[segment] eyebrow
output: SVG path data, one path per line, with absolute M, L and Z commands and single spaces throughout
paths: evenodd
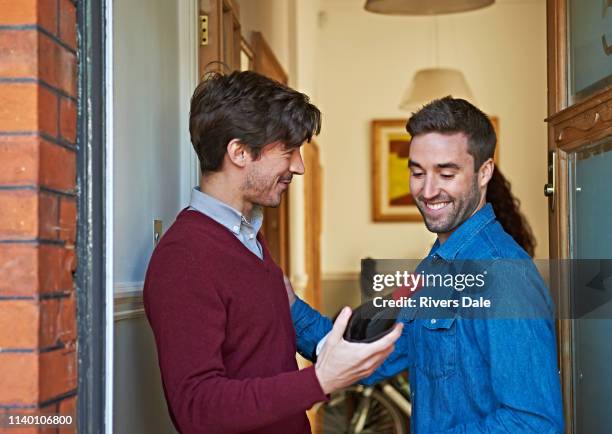
M 448 163 L 437 164 L 436 167 L 440 169 L 454 169 L 458 170 L 462 167 L 461 166 L 455 163 L 450 162 Z
M 409 160 L 408 165 L 409 168 L 415 167 L 418 168 L 422 168 L 422 166 L 418 163 L 412 160 Z
M 453 169 L 458 170 L 462 167 L 461 166 L 455 163 L 450 162 L 446 163 L 441 163 L 436 165 L 436 168 L 441 169 Z M 422 167 L 419 163 L 412 160 L 409 160 L 408 165 L 409 168 L 418 168 L 422 169 Z

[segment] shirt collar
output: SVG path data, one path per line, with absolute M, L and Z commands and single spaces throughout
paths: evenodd
M 255 234 L 260 231 L 263 221 L 263 210 L 260 206 L 256 206 L 253 210 L 250 221 L 238 211 L 225 203 L 199 190 L 196 186 L 191 193 L 190 207 L 206 215 L 228 229 L 235 234 L 238 235 L 244 226 L 251 228 Z
M 436 240 L 428 256 L 430 257 L 436 255 L 446 260 L 451 260 L 455 259 L 459 251 L 490 222 L 496 218 L 491 203 L 487 204 L 464 222 L 451 234 L 444 244 L 440 245 L 439 240 Z

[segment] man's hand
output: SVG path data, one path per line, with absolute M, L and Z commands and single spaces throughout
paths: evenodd
M 292 306 L 296 299 L 296 296 L 291 283 L 288 277 L 287 276 L 283 276 L 284 280 L 285 288 L 286 289 L 290 307 Z
M 351 315 L 351 308 L 345 307 L 338 316 L 315 365 L 315 371 L 320 384 L 325 394 L 329 394 L 352 384 L 359 380 L 372 374 L 394 349 L 394 343 L 401 335 L 403 324 L 397 324 L 392 331 L 377 341 L 370 343 L 355 343 L 344 341 L 343 335 Z

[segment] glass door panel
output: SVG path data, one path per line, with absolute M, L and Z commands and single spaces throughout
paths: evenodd
M 581 100 L 599 90 L 612 84 L 612 0 L 568 0 L 569 23 L 569 33 L 568 37 L 569 49 L 569 93 L 571 97 L 571 103 Z
M 572 243 L 571 248 L 572 259 L 612 259 L 612 231 L 609 226 L 612 220 L 612 137 L 571 154 L 570 162 L 570 202 L 572 213 L 570 226 Z M 607 433 L 612 425 L 612 411 L 610 411 L 610 397 L 612 393 L 612 303 L 608 303 L 573 321 L 574 387 L 574 420 L 576 433 Z M 588 297 L 583 286 L 573 285 L 572 298 Z M 612 278 L 605 273 L 603 282 L 607 291 L 612 290 Z

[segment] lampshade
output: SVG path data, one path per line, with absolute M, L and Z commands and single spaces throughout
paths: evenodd
M 419 108 L 432 100 L 441 98 L 450 95 L 454 98 L 459 98 L 466 99 L 475 105 L 475 100 L 462 72 L 454 69 L 442 68 L 431 68 L 417 71 L 411 83 L 405 93 L 401 101 L 399 108 L 403 110 L 411 111 Z
M 364 7 L 367 11 L 384 14 L 403 15 L 429 15 L 453 13 L 473 10 L 488 6 L 494 3 L 495 0 L 367 0 Z

